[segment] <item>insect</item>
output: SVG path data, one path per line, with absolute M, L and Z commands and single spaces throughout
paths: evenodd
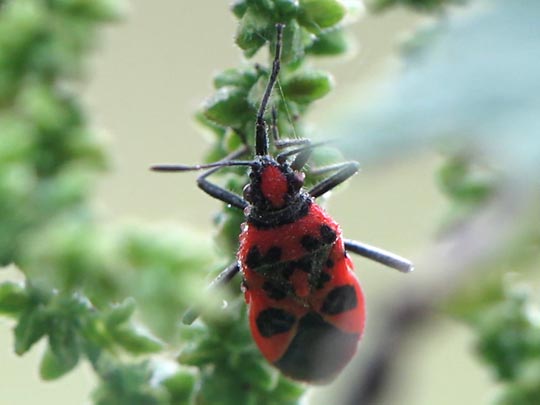
M 274 61 L 267 85 L 256 118 L 254 157 L 248 161 L 235 159 L 247 152 L 245 148 L 217 162 L 193 166 L 177 165 L 155 165 L 152 170 L 174 172 L 179 171 L 206 170 L 197 180 L 198 186 L 209 195 L 243 211 L 246 217 L 241 232 L 237 260 L 228 267 L 211 283 L 214 288 L 229 282 L 239 271 L 243 276 L 243 291 L 248 308 L 250 328 L 254 339 L 263 356 L 284 374 L 294 379 L 316 384 L 327 383 L 334 379 L 353 357 L 364 328 L 365 314 L 364 296 L 347 252 L 352 252 L 404 272 L 413 270 L 411 262 L 396 255 L 359 242 L 343 239 L 340 227 L 314 200 L 354 175 L 358 169 L 357 162 L 346 162 L 318 169 L 320 173 L 329 173 L 328 177 L 308 190 L 304 188 L 304 168 L 315 145 L 305 139 L 280 140 L 276 134 L 275 113 L 273 109 L 274 146 L 285 150 L 275 156 L 270 155 L 268 127 L 264 117 L 271 94 L 279 74 L 283 24 L 278 24 Z M 243 197 L 210 182 L 207 177 L 222 167 L 245 166 L 250 169 L 249 182 L 244 189 Z

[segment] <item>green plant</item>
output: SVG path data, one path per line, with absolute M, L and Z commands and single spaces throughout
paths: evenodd
M 0 196 L 0 264 L 14 264 L 24 275 L 24 283 L 11 281 L 0 284 L 0 313 L 14 319 L 15 352 L 21 356 L 42 339 L 49 340 L 39 371 L 44 380 L 54 380 L 68 373 L 82 360 L 88 361 L 101 382 L 92 395 L 96 404 L 237 403 L 296 404 L 305 389 L 281 376 L 263 360 L 251 341 L 241 301 L 234 298 L 230 310 L 218 319 L 205 312 L 203 321 L 192 327 L 178 327 L 176 319 L 197 296 L 187 286 L 196 285 L 199 276 L 192 269 L 211 269 L 215 258 L 208 256 L 209 246 L 194 240 L 191 233 L 121 225 L 103 226 L 87 202 L 96 176 L 107 167 L 105 154 L 72 85 L 81 78 L 87 55 L 95 44 L 98 28 L 121 17 L 123 5 L 120 0 L 13 0 L 0 3 Z M 346 51 L 346 40 L 340 23 L 348 9 L 335 0 L 275 1 L 236 1 L 231 8 L 240 21 L 235 40 L 248 58 L 273 40 L 276 22 L 286 23 L 280 95 L 273 101 L 286 116 L 279 114 L 278 125 L 283 132 L 301 131 L 301 126 L 292 127 L 291 117 L 300 118 L 312 102 L 329 92 L 333 83 L 328 73 L 311 68 L 306 62 L 308 55 L 336 55 Z M 253 65 L 224 71 L 215 77 L 216 94 L 208 99 L 197 118 L 216 134 L 209 160 L 221 157 L 239 145 L 241 137 L 250 140 L 253 130 L 255 113 L 268 72 L 265 66 Z M 236 245 L 241 217 L 225 207 L 220 217 L 221 239 L 231 246 Z M 151 354 L 165 353 L 175 347 L 182 347 L 174 371 L 161 375 L 163 361 Z M 232 173 L 227 180 L 231 188 L 238 189 L 245 181 L 241 175 Z

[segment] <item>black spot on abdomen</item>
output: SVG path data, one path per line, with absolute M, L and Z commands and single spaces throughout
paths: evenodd
M 311 235 L 304 235 L 301 239 L 301 244 L 304 249 L 309 252 L 312 252 L 318 249 L 321 245 L 320 240 Z
M 320 232 L 323 243 L 327 244 L 331 244 L 336 241 L 337 236 L 336 232 L 329 226 L 325 224 L 320 226 Z
M 256 319 L 256 324 L 260 334 L 264 337 L 268 338 L 278 334 L 288 332 L 294 324 L 296 320 L 295 316 L 293 314 L 289 313 L 284 310 L 276 308 L 270 308 L 260 312 Z
M 316 383 L 327 382 L 335 377 L 340 370 L 347 364 L 355 351 L 359 335 L 354 333 L 347 333 L 326 322 L 320 315 L 314 312 L 310 312 L 300 319 L 297 332 L 284 355 L 274 363 L 283 373 L 295 379 Z
M 275 300 L 279 300 L 283 299 L 288 295 L 286 291 L 278 286 L 277 286 L 270 282 L 266 281 L 263 285 L 263 289 L 266 293 L 268 297 Z
M 352 309 L 356 307 L 358 303 L 356 291 L 353 285 L 345 285 L 343 286 L 337 287 L 330 291 L 326 297 L 323 304 L 321 308 L 321 312 L 330 315 L 336 315 L 341 313 Z

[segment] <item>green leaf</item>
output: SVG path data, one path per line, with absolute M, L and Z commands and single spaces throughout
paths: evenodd
M 295 20 L 291 20 L 285 27 L 283 31 L 283 43 L 281 60 L 284 65 L 301 61 L 305 54 L 305 50 L 306 42 L 311 41 L 311 37 L 307 35 L 304 35 L 305 31 L 299 25 Z M 275 43 L 272 47 L 272 52 L 276 52 L 274 50 Z
M 193 342 L 183 348 L 178 357 L 179 363 L 191 366 L 202 366 L 206 364 L 215 362 L 218 358 L 223 349 L 218 345 L 220 344 L 216 341 L 203 340 L 205 341 L 195 343 Z
M 238 88 L 228 86 L 221 88 L 205 103 L 203 113 L 206 118 L 224 127 L 236 127 L 240 126 L 248 119 L 252 118 L 253 110 L 246 100 L 246 93 Z
M 289 77 L 283 84 L 283 91 L 286 98 L 302 104 L 310 103 L 326 95 L 333 88 L 333 81 L 331 77 L 327 72 L 315 70 L 306 70 Z
M 48 325 L 48 321 L 47 317 L 42 309 L 38 307 L 33 307 L 23 312 L 15 329 L 15 351 L 19 356 L 26 352 L 47 333 Z
M 40 367 L 40 375 L 43 380 L 48 381 L 54 380 L 59 378 L 66 374 L 74 368 L 78 363 L 79 356 L 78 355 L 78 350 L 72 357 L 68 357 L 69 361 L 66 361 L 66 357 L 60 357 L 55 354 L 49 347 L 45 352 L 41 360 Z
M 165 379 L 162 383 L 169 393 L 171 397 L 171 403 L 176 404 L 186 404 L 190 403 L 197 381 L 197 377 L 194 373 L 182 370 Z
M 217 139 L 221 139 L 226 132 L 226 128 L 220 125 L 209 119 L 205 115 L 205 110 L 196 113 L 195 118 L 196 121 L 205 128 L 210 130 L 211 133 L 215 135 Z
M 148 361 L 131 364 L 123 364 L 119 363 L 113 359 L 104 356 L 98 360 L 97 366 L 99 374 L 102 380 L 100 385 L 92 394 L 92 399 L 96 405 L 170 405 L 166 391 L 162 388 L 151 382 L 153 375 L 152 370 Z
M 49 346 L 52 353 L 56 358 L 57 362 L 62 364 L 69 370 L 75 367 L 79 359 L 80 346 L 78 333 L 80 332 L 73 323 L 65 319 L 54 319 L 49 332 Z
M 498 378 L 503 381 L 510 381 L 520 380 L 524 377 L 528 378 L 530 376 L 521 374 L 523 365 L 535 358 L 540 358 L 540 325 L 531 315 L 536 308 L 532 309 L 532 303 L 527 290 L 515 287 L 506 294 L 505 299 L 497 303 L 479 314 L 476 326 L 478 330 L 479 338 L 477 349 L 482 358 L 494 369 Z
M 39 2 L 24 0 L 19 1 L 11 1 L 1 4 L 2 19 L 0 23 L 0 46 L 4 51 L 8 51 L 7 56 L 13 56 L 16 52 L 20 55 L 24 55 L 25 47 L 30 45 L 43 29 L 46 18 L 45 6 Z M 7 55 L 0 54 L 0 61 Z M 18 61 L 15 59 L 10 61 L 14 63 Z
M 116 343 L 120 345 L 128 351 L 134 354 L 154 353 L 162 349 L 163 345 L 160 341 L 146 333 L 139 331 L 134 325 L 124 325 L 114 329 L 110 332 Z
M 42 83 L 32 81 L 27 83 L 20 95 L 19 103 L 22 111 L 26 119 L 32 121 L 42 131 L 46 131 L 57 136 L 66 134 L 65 128 L 75 122 L 80 120 L 79 112 L 64 95 L 60 95 L 57 89 L 52 89 L 44 83 Z
M 300 24 L 312 32 L 318 33 L 327 28 L 334 26 L 342 20 L 346 13 L 346 8 L 338 0 L 300 0 L 300 4 L 298 20 Z
M 127 322 L 134 312 L 135 311 L 136 303 L 134 299 L 130 297 L 125 299 L 122 303 L 114 306 L 109 312 L 106 317 L 106 323 L 108 327 L 113 327 Z
M 245 55 L 249 57 L 253 55 L 263 46 L 266 41 L 267 37 L 264 33 L 271 24 L 271 22 L 266 18 L 264 14 L 261 14 L 253 10 L 253 8 L 249 8 L 242 17 L 236 33 L 235 42 L 240 48 L 244 50 Z
M 249 371 L 244 377 L 248 383 L 264 391 L 270 391 L 275 389 L 277 385 L 279 377 L 279 372 L 266 361 L 262 359 L 247 358 L 242 362 Z
M 299 7 L 299 0 L 274 0 L 274 6 L 275 4 L 276 11 L 279 16 L 281 21 L 285 21 L 293 18 L 297 14 Z
M 227 86 L 231 86 L 243 88 L 247 90 L 257 81 L 258 77 L 257 71 L 252 68 L 243 70 L 237 69 L 227 69 L 217 74 L 214 78 L 214 86 L 218 89 Z
M 234 15 L 238 18 L 242 18 L 248 8 L 247 1 L 245 0 L 236 0 L 232 3 L 231 8 L 231 10 Z
M 228 130 L 225 135 L 222 141 L 222 145 L 223 145 L 225 151 L 230 152 L 236 151 L 242 147 L 243 145 L 242 139 L 238 134 L 237 132 L 232 130 Z
M 30 123 L 14 114 L 3 113 L 0 117 L 0 126 L 2 133 L 2 141 L 0 144 L 0 164 L 4 165 L 10 162 L 20 162 L 30 157 L 34 147 L 35 138 L 34 128 Z
M 348 42 L 344 33 L 340 28 L 335 30 L 331 30 L 324 32 L 317 36 L 312 44 L 308 47 L 307 52 L 314 55 L 321 56 L 331 56 L 343 54 L 348 50 Z
M 18 314 L 24 310 L 28 306 L 29 302 L 29 298 L 24 286 L 14 283 L 6 282 L 0 285 L 0 313 L 13 316 Z

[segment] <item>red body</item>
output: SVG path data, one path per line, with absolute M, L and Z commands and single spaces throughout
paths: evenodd
M 240 238 L 238 258 L 244 277 L 244 292 L 246 301 L 249 306 L 249 320 L 253 337 L 265 358 L 290 377 L 313 383 L 324 383 L 333 379 L 351 359 L 355 352 L 364 327 L 365 315 L 364 299 L 359 283 L 353 271 L 353 265 L 344 248 L 341 231 L 338 225 L 324 210 L 308 197 L 306 201 L 306 212 L 291 222 L 266 226 L 258 226 L 248 220 L 244 225 Z M 286 207 L 283 174 L 276 172 L 276 167 L 270 167 L 262 175 L 261 187 L 264 198 L 277 208 Z

